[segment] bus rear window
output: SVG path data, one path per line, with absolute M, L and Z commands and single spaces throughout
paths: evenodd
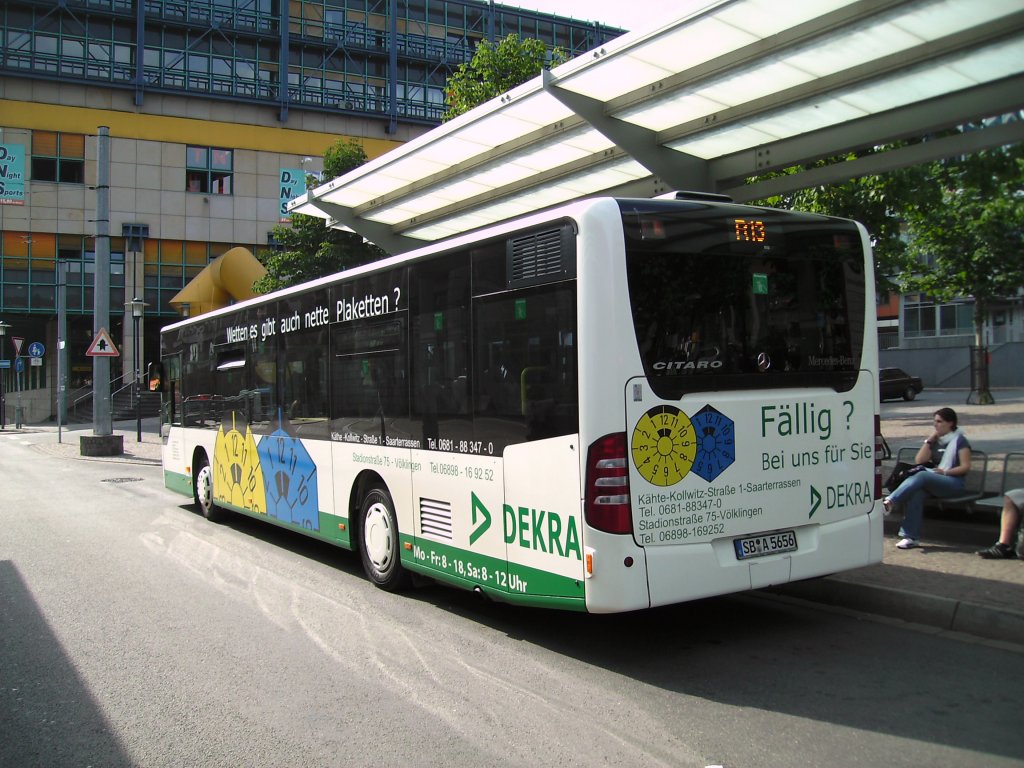
M 817 216 L 739 206 L 622 201 L 628 283 L 636 339 L 650 387 L 663 399 L 676 399 L 690 391 L 819 386 L 845 391 L 853 386 L 860 363 L 864 327 L 864 255 L 858 230 L 853 223 Z

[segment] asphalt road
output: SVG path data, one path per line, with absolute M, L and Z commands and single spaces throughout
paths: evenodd
M 159 466 L 56 459 L 33 447 L 31 434 L 0 439 L 0 766 L 575 766 L 970 766 L 1024 766 L 1024 650 L 757 595 L 717 599 L 630 615 L 592 616 L 510 608 L 437 585 L 394 596 L 370 587 L 351 554 L 238 516 L 219 526 L 208 523 L 162 486 Z

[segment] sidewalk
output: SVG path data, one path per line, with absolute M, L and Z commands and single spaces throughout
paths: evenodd
M 971 520 L 925 518 L 922 548 L 905 551 L 896 549 L 899 515 L 886 519 L 883 563 L 832 576 L 778 588 L 777 593 L 883 615 L 947 630 L 959 631 L 986 638 L 1024 644 L 1024 560 L 986 561 L 973 553 L 998 539 L 998 516 L 990 514 Z M 883 477 L 891 470 L 900 446 L 918 446 L 931 429 L 931 413 L 946 405 L 957 411 L 959 423 L 974 448 L 988 452 L 991 470 L 986 479 L 986 489 L 993 494 L 998 490 L 1003 457 L 1008 450 L 1024 450 L 1024 389 L 994 390 L 995 406 L 966 405 L 967 389 L 925 391 L 913 402 L 885 402 L 881 404 L 882 429 L 894 458 L 884 463 Z
M 962 632 L 988 639 L 1024 645 L 1024 560 L 992 561 L 977 557 L 973 552 L 997 540 L 998 520 L 992 516 L 975 521 L 926 520 L 922 548 L 906 551 L 895 549 L 897 519 L 887 519 L 883 563 L 824 578 L 769 589 L 774 594 L 867 612 L 946 630 Z M 998 467 L 1006 451 L 1024 449 L 1024 390 L 995 390 L 995 406 L 964 405 L 966 390 L 926 390 L 917 401 L 882 403 L 882 429 L 895 455 L 901 445 L 917 445 L 931 427 L 930 418 L 935 409 L 948 405 L 958 411 L 961 426 L 975 447 L 987 451 Z M 87 461 L 159 464 L 161 446 L 156 419 L 143 420 L 142 442 L 136 442 L 136 422 L 115 422 L 114 433 L 124 435 L 124 456 L 103 458 L 81 457 L 78 436 L 92 433 L 89 426 L 75 425 L 73 429 L 64 428 L 61 443 L 57 443 L 57 428 L 52 425 L 27 426 L 21 433 L 48 433 L 53 437 L 38 444 L 39 449 L 55 457 Z M 999 482 L 998 473 L 991 473 L 987 486 L 994 492 Z
M 55 425 L 48 423 L 24 426 L 20 431 L 8 424 L 5 431 L 0 432 L 0 439 L 3 435 L 12 434 L 35 435 L 46 434 L 53 439 L 37 443 L 35 447 L 42 452 L 55 457 L 92 462 L 100 462 L 120 464 L 142 463 L 159 465 L 161 461 L 161 440 L 156 417 L 142 420 L 141 442 L 137 441 L 136 422 L 115 422 L 113 426 L 113 434 L 123 436 L 123 454 L 119 456 L 95 457 L 81 455 L 79 438 L 83 435 L 93 435 L 92 425 L 75 424 L 58 429 Z

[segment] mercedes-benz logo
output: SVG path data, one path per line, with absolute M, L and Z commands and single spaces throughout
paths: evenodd
M 767 353 L 763 352 L 758 354 L 757 359 L 757 366 L 760 372 L 767 372 L 771 366 L 771 361 L 770 357 Z

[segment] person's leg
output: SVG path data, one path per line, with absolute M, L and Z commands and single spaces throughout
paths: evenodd
M 925 471 L 915 476 L 920 478 L 918 487 L 924 490 L 931 496 L 939 498 L 956 496 L 965 493 L 965 484 L 963 478 L 937 474 Z
M 1000 536 L 997 543 L 976 553 L 986 559 L 1012 559 L 1015 555 L 1013 547 L 1013 542 L 1020 520 L 1020 510 L 1007 494 L 1004 499 L 1000 525 Z
M 897 487 L 887 498 L 894 504 L 902 504 L 908 496 L 917 491 L 921 486 L 925 472 L 919 472 L 909 477 L 897 486 Z
M 937 474 L 932 472 L 922 471 L 910 477 L 889 497 L 890 501 L 901 504 L 904 510 L 904 518 L 899 533 L 902 538 L 915 542 L 921 538 L 921 526 L 925 499 L 931 497 L 951 497 L 963 492 L 964 485 L 961 479 Z
M 928 495 L 923 489 L 915 488 L 903 494 L 900 501 L 904 514 L 899 531 L 899 535 L 902 539 L 919 540 L 920 536 L 924 502 Z
M 915 539 L 919 537 L 911 533 L 919 533 L 920 525 L 920 519 L 923 513 L 923 502 L 924 498 L 921 492 L 922 481 L 921 476 L 926 473 L 920 472 L 909 477 L 901 483 L 886 499 L 886 508 L 888 512 L 893 505 L 898 505 L 903 512 L 904 516 L 898 534 L 902 539 Z
M 1009 496 L 1004 496 L 1004 502 L 1001 517 L 1001 526 L 999 542 L 1007 546 L 1012 546 L 1014 542 L 1013 539 L 1017 531 L 1020 521 L 1020 512 Z

